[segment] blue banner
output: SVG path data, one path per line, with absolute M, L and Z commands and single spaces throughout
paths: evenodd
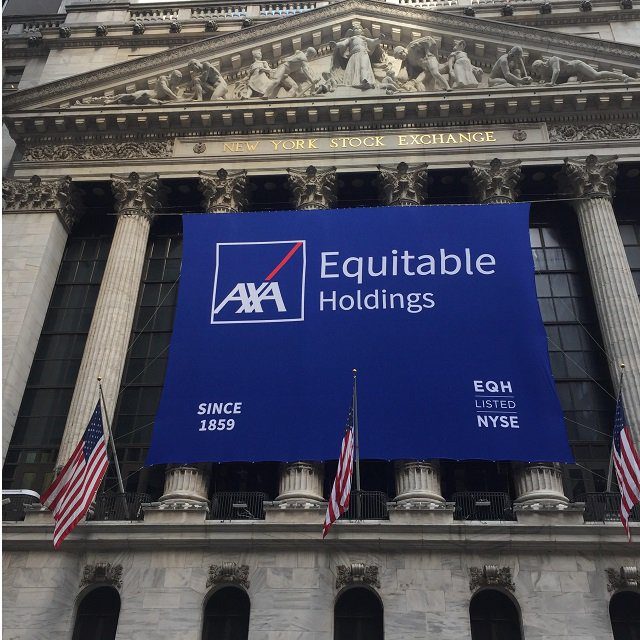
M 357 368 L 361 458 L 414 459 L 440 458 L 537 461 L 573 461 L 548 359 L 547 342 L 536 297 L 528 224 L 528 204 L 404 207 L 184 216 L 184 251 L 177 311 L 167 374 L 147 464 L 178 462 L 336 459 L 351 401 L 352 369 Z

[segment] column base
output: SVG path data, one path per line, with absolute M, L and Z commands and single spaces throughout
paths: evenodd
M 284 500 L 278 500 L 270 502 L 264 502 L 265 521 L 271 523 L 302 524 L 316 524 L 321 525 L 324 521 L 328 503 L 324 501 L 305 499 L 295 499 L 292 498 Z
M 584 524 L 584 519 L 583 515 L 585 506 L 584 503 L 566 503 L 555 500 L 541 500 L 536 502 L 528 501 L 525 503 L 514 504 L 514 512 L 517 522 L 521 524 L 532 525 L 563 525 Z
M 455 503 L 432 500 L 419 499 L 409 500 L 388 503 L 389 520 L 391 524 L 452 524 L 455 508 Z

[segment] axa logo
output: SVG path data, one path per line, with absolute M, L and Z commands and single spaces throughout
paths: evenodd
M 306 247 L 304 239 L 287 241 L 216 243 L 216 260 L 211 319 L 211 324 L 286 322 L 304 320 L 304 291 L 306 264 Z

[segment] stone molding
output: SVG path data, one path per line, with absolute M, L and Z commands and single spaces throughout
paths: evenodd
M 225 561 L 220 565 L 210 565 L 206 585 L 206 589 L 221 584 L 234 584 L 242 586 L 247 590 L 250 585 L 248 577 L 249 573 L 249 569 L 248 565 L 238 565 L 237 563 Z
M 632 589 L 637 590 L 640 586 L 640 578 L 639 571 L 637 566 L 623 566 L 618 569 L 608 568 L 605 570 L 607 575 L 607 590 L 612 593 L 623 590 Z
M 336 167 L 331 167 L 324 169 L 319 169 L 311 165 L 304 169 L 287 169 L 293 208 L 299 210 L 330 209 L 336 204 Z
M 28 162 L 69 161 L 82 160 L 99 160 L 151 158 L 172 158 L 174 139 L 156 141 L 100 143 L 96 144 L 50 144 L 33 146 L 24 148 L 22 160 Z
M 499 567 L 495 565 L 485 565 L 481 568 L 477 567 L 470 567 L 469 571 L 470 575 L 469 587 L 471 592 L 483 587 L 502 587 L 513 592 L 515 591 L 515 585 L 512 580 L 511 568 L 507 567 Z
M 582 125 L 564 124 L 549 126 L 549 138 L 550 142 L 565 142 L 588 141 L 640 139 L 640 124 L 634 122 L 628 123 L 605 123 L 600 122 L 592 124 Z
M 336 570 L 336 589 L 352 585 L 366 585 L 380 589 L 379 574 L 379 568 L 374 565 L 366 565 L 362 563 L 353 563 L 349 566 L 343 565 L 337 565 Z
M 448 28 L 462 34 L 485 34 L 498 38 L 500 42 L 510 41 L 517 42 L 524 47 L 540 47 L 547 52 L 549 45 L 549 34 L 524 27 L 489 21 L 483 22 L 455 15 L 427 11 L 417 8 L 360 0 L 345 0 L 339 3 L 319 8 L 314 11 L 315 23 L 311 23 L 305 12 L 291 16 L 284 20 L 277 20 L 255 25 L 250 33 L 242 30 L 218 36 L 213 43 L 209 38 L 183 47 L 171 49 L 117 65 L 95 70 L 53 83 L 24 90 L 5 98 L 5 112 L 49 98 L 65 95 L 75 90 L 84 91 L 105 81 L 125 80 L 155 66 L 164 68 L 189 59 L 205 56 L 228 47 L 249 44 L 263 38 L 283 36 L 287 34 L 312 28 L 319 21 L 338 18 L 347 18 L 355 14 L 366 18 L 385 19 L 399 19 L 411 21 L 415 27 L 430 30 Z M 554 34 L 553 45 L 560 50 L 567 47 L 574 57 L 582 53 L 594 55 L 596 46 L 599 55 L 607 55 L 634 66 L 640 61 L 640 52 L 635 46 L 601 41 L 592 43 L 582 38 L 565 34 Z
M 508 203 L 516 201 L 519 194 L 518 186 L 521 178 L 520 160 L 504 161 L 494 157 L 491 161 L 471 161 L 471 174 L 475 201 L 479 203 Z
M 229 172 L 221 167 L 216 173 L 198 171 L 199 181 L 199 188 L 204 197 L 203 205 L 206 212 L 211 213 L 233 213 L 242 211 L 246 209 L 247 201 L 246 182 L 247 170 L 233 171 Z
M 90 585 L 109 585 L 113 586 L 117 589 L 121 589 L 122 585 L 122 578 L 123 568 L 121 564 L 112 564 L 108 562 L 98 562 L 95 564 L 88 564 L 84 566 L 83 575 L 80 582 L 80 586 L 83 587 Z
M 598 156 L 591 154 L 585 158 L 566 158 L 561 176 L 561 189 L 572 194 L 576 198 L 604 198 L 611 199 L 615 192 L 615 179 L 617 171 L 616 156 Z
M 119 215 L 141 215 L 151 220 L 160 206 L 165 190 L 160 184 L 158 174 L 140 174 L 132 172 L 127 176 L 111 174 L 111 184 L 116 203 L 116 210 Z
M 378 165 L 379 175 L 378 179 L 380 191 L 386 205 L 391 206 L 413 206 L 422 204 L 427 196 L 427 163 L 412 168 L 405 162 L 401 162 L 396 166 L 386 166 Z
M 2 193 L 4 202 L 3 213 L 33 213 L 56 212 L 67 231 L 70 231 L 79 218 L 79 200 L 72 186 L 72 180 L 69 176 L 53 179 L 45 178 L 35 175 L 28 179 L 19 179 L 11 178 L 3 180 Z

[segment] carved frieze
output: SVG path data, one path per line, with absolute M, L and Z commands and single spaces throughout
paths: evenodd
M 423 164 L 417 167 L 411 168 L 405 162 L 401 162 L 395 167 L 378 166 L 380 191 L 385 205 L 392 206 L 411 206 L 421 204 L 426 197 L 427 164 Z
M 223 167 L 215 173 L 199 172 L 199 188 L 204 197 L 204 211 L 211 213 L 232 213 L 244 210 L 247 204 L 246 181 L 247 174 L 246 170 L 228 172 Z
M 207 588 L 220 584 L 235 584 L 240 585 L 248 589 L 250 585 L 248 577 L 249 573 L 249 569 L 248 565 L 239 565 L 234 562 L 224 562 L 220 565 L 210 565 L 208 577 L 206 585 Z
M 549 127 L 549 138 L 551 142 L 572 142 L 586 140 L 609 140 L 632 139 L 640 139 L 640 124 L 634 123 L 596 123 L 598 124 L 575 125 L 571 124 L 553 125 Z
M 591 154 L 585 158 L 566 158 L 560 180 L 562 192 L 570 193 L 577 198 L 595 198 L 600 197 L 611 198 L 615 191 L 615 179 L 617 171 L 616 156 L 596 156 Z
M 470 165 L 475 201 L 479 203 L 499 203 L 512 202 L 517 199 L 519 192 L 518 186 L 521 178 L 520 160 L 505 161 L 495 158 L 490 161 L 472 161 Z
M 80 585 L 82 587 L 95 584 L 106 585 L 111 585 L 118 589 L 122 588 L 122 578 L 123 568 L 121 564 L 113 564 L 106 562 L 98 562 L 98 563 L 85 565 Z
M 172 158 L 173 146 L 173 139 L 161 141 L 148 141 L 136 142 L 132 141 L 116 143 L 74 144 L 50 144 L 27 147 L 24 151 L 22 160 L 29 162 L 86 160 L 127 159 L 160 158 Z
M 127 176 L 111 175 L 111 186 L 116 202 L 116 208 L 119 215 L 141 215 L 151 219 L 160 206 L 166 190 L 160 184 L 158 174 L 140 174 L 132 172 Z
M 640 586 L 640 578 L 639 571 L 637 566 L 623 566 L 618 569 L 610 568 L 606 568 L 607 578 L 607 588 L 610 593 L 628 589 L 638 589 Z
M 79 206 L 77 195 L 74 191 L 70 177 L 51 179 L 43 179 L 39 176 L 35 175 L 28 179 L 3 179 L 3 196 L 4 206 L 3 211 L 7 213 L 38 212 L 56 212 L 65 226 L 69 231 L 78 218 Z
M 336 568 L 336 590 L 348 585 L 359 584 L 368 585 L 372 587 L 380 588 L 379 575 L 379 568 L 374 565 L 366 565 L 362 563 L 354 563 L 348 566 L 339 564 Z
M 310 164 L 305 170 L 293 169 L 287 169 L 292 198 L 292 207 L 299 210 L 322 209 L 329 209 L 333 207 L 336 201 L 336 168 L 332 167 L 324 169 L 319 169 Z
M 515 585 L 512 580 L 511 568 L 507 567 L 498 567 L 495 565 L 485 565 L 481 568 L 477 567 L 469 567 L 470 577 L 469 587 L 472 592 L 481 587 L 502 587 L 511 591 L 515 591 Z

